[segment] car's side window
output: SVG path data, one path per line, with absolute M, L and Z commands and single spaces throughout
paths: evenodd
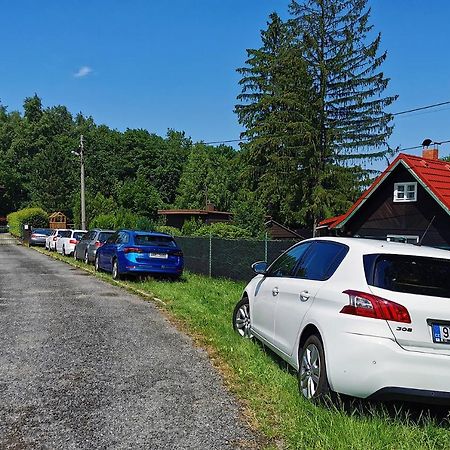
M 88 240 L 88 238 L 90 234 L 91 233 L 87 233 L 81 237 L 80 241 L 84 241 Z
M 312 243 L 308 242 L 306 243 L 298 245 L 281 255 L 270 267 L 268 271 L 267 276 L 276 277 L 289 277 L 293 275 L 293 272 L 298 263 L 302 258 L 310 247 Z
M 337 269 L 347 253 L 349 249 L 346 245 L 329 241 L 316 241 L 309 252 L 296 268 L 295 273 L 296 277 L 305 279 L 323 281 L 331 277 Z
M 127 233 L 125 232 L 120 232 L 116 241 L 117 244 L 125 244 L 129 242 L 129 238 Z

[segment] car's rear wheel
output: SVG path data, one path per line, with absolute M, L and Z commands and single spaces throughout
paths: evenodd
M 308 399 L 320 399 L 330 395 L 331 391 L 328 381 L 323 344 L 321 339 L 318 335 L 314 334 L 307 338 L 299 352 L 299 363 L 298 380 L 300 393 Z
M 115 259 L 113 260 L 112 269 L 112 278 L 115 280 L 119 280 L 121 277 L 121 275 L 119 271 L 118 263 L 117 259 Z
M 88 252 L 86 249 L 84 256 L 84 262 L 85 264 L 89 264 Z
M 250 308 L 249 301 L 247 297 L 243 297 L 237 304 L 234 309 L 232 318 L 233 324 L 233 329 L 243 337 L 250 339 L 254 336 L 251 331 Z

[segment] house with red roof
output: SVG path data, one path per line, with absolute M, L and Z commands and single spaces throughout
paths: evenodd
M 319 235 L 357 236 L 384 240 L 414 243 L 450 249 L 450 162 L 440 160 L 437 148 L 424 148 L 422 156 L 400 154 L 360 197 L 345 214 L 323 220 L 317 230 Z

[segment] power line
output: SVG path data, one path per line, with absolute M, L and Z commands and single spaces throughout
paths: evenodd
M 398 150 L 404 151 L 408 150 L 412 150 L 416 149 L 423 148 L 423 145 L 416 145 L 418 146 L 414 146 L 406 148 L 401 148 Z M 450 139 L 448 140 L 446 140 L 438 142 L 434 142 L 434 144 L 440 145 L 441 144 L 450 143 Z
M 430 105 L 429 105 L 408 110 L 402 111 L 395 113 L 390 114 L 393 116 L 397 116 L 400 115 L 414 112 L 424 110 L 433 108 L 450 104 L 450 101 L 447 101 L 439 103 Z
M 391 113 L 392 116 L 397 116 L 409 113 L 425 110 L 442 106 L 446 105 L 450 105 L 450 100 L 448 101 L 442 102 L 415 108 L 394 113 Z M 219 140 L 215 141 L 205 142 L 202 144 L 209 145 L 214 145 L 221 144 L 234 143 L 248 141 L 250 138 L 243 138 L 237 139 Z M 423 146 L 419 146 L 412 147 L 405 149 L 401 150 L 410 150 L 420 148 Z M 264 137 L 284 137 L 282 136 L 272 135 L 268 135 Z M 450 142 L 450 140 L 441 142 L 441 144 Z

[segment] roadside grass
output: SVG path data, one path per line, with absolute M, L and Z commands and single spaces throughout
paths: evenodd
M 245 284 L 223 279 L 213 279 L 187 272 L 179 283 L 149 278 L 143 281 L 125 281 L 118 284 L 164 301 L 156 303 L 179 327 L 190 334 L 198 344 L 207 349 L 213 363 L 222 373 L 228 387 L 243 404 L 247 421 L 266 438 L 263 448 L 272 449 L 450 449 L 450 432 L 448 410 L 405 405 L 383 405 L 366 402 L 345 401 L 337 405 L 316 405 L 299 396 L 296 375 L 271 352 L 255 342 L 242 339 L 233 332 L 231 321 L 232 310 L 241 295 Z M 41 251 L 54 257 L 95 273 L 92 267 L 68 258 Z M 101 273 L 95 275 L 109 282 L 115 283 L 108 274 Z

